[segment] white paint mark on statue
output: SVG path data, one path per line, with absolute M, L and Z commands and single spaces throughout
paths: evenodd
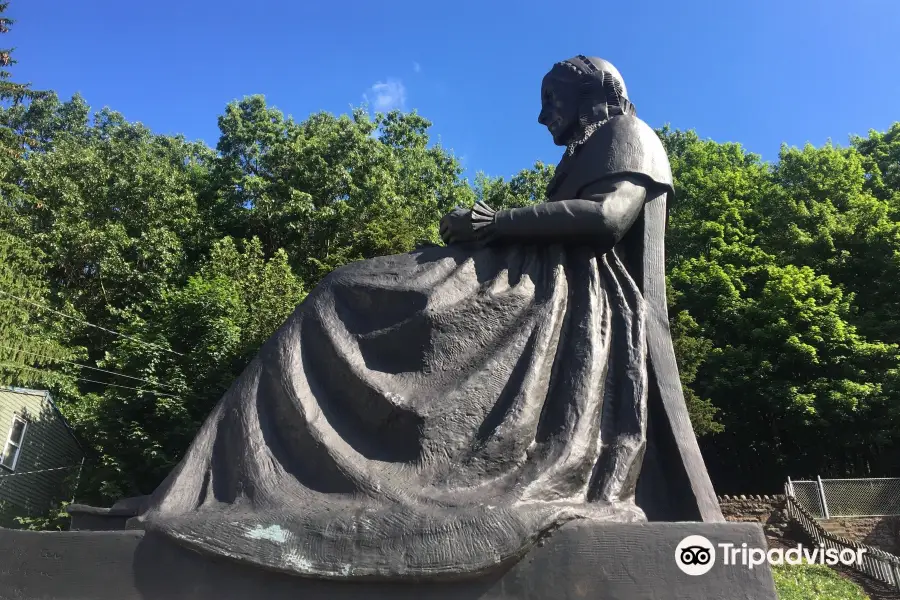
M 348 564 L 337 565 L 334 570 L 324 571 L 318 568 L 314 563 L 292 551 L 283 556 L 286 563 L 301 571 L 309 572 L 313 572 L 317 571 L 323 574 L 347 576 L 352 575 L 352 565 Z
M 268 527 L 257 526 L 253 529 L 245 533 L 245 537 L 259 540 L 263 539 L 278 543 L 284 543 L 287 539 L 289 533 L 278 525 L 272 525 Z

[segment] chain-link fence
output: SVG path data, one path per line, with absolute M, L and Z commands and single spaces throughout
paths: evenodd
M 825 514 L 821 494 L 820 488 L 817 481 L 789 481 L 789 488 L 793 491 L 789 494 L 794 497 L 801 506 L 811 515 L 816 518 L 825 518 Z
M 889 516 L 900 515 L 900 478 L 838 479 L 820 479 L 815 480 L 788 481 L 787 490 L 808 513 L 817 518 L 872 516 Z

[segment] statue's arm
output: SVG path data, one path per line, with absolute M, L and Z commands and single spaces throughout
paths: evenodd
M 637 219 L 647 198 L 647 190 L 644 180 L 636 176 L 620 176 L 599 181 L 586 187 L 578 198 L 544 203 L 526 207 L 499 211 L 493 215 L 492 236 L 494 241 L 584 243 L 610 249 L 620 241 Z

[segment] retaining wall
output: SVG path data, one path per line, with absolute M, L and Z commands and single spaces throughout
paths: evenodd
M 722 496 L 718 498 L 725 520 L 733 522 L 758 522 L 762 524 L 767 535 L 783 537 L 789 526 L 784 495 L 741 495 L 739 496 Z M 889 516 L 885 517 L 843 517 L 818 520 L 819 524 L 830 533 L 895 554 L 900 554 L 900 516 Z

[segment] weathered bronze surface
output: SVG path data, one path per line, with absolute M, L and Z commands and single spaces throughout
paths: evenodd
M 326 277 L 268 342 L 215 408 L 180 464 L 150 498 L 132 524 L 198 551 L 277 571 L 317 578 L 439 579 L 477 576 L 526 554 L 538 540 L 570 521 L 722 520 L 686 412 L 668 329 L 662 253 L 667 202 L 674 196 L 668 160 L 658 136 L 637 117 L 620 74 L 607 61 L 579 56 L 554 66 L 543 81 L 540 120 L 565 152 L 543 204 L 500 212 L 482 204 L 449 213 L 440 224 L 446 245 L 349 264 Z

